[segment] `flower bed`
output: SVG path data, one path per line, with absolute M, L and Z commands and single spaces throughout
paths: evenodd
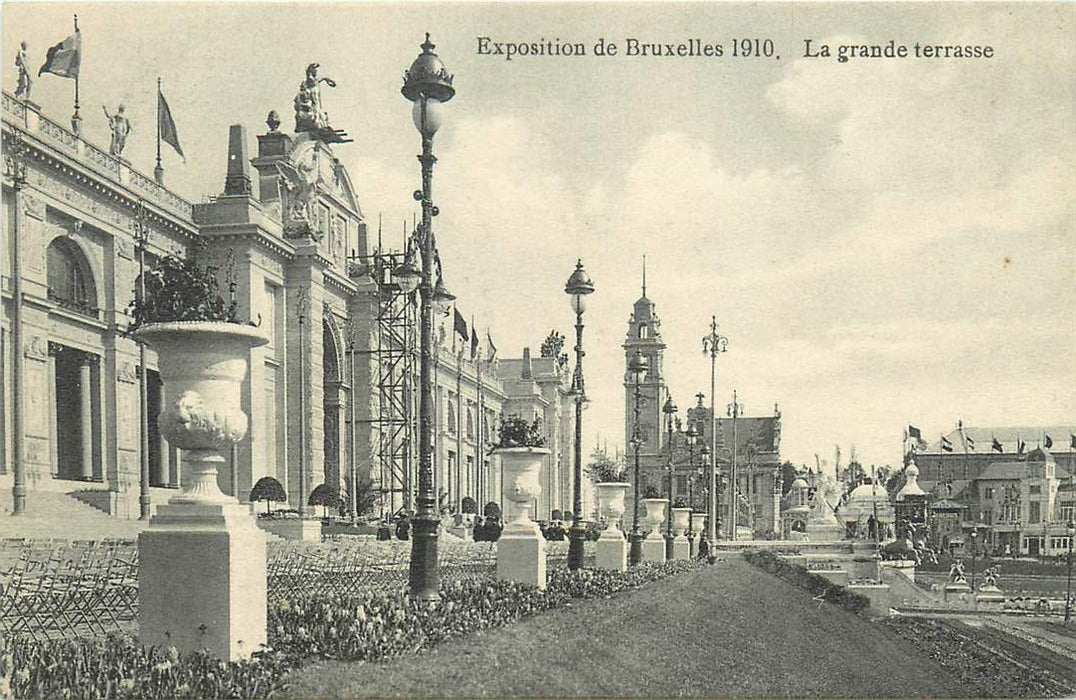
M 801 566 L 794 565 L 767 550 L 747 550 L 743 554 L 746 561 L 806 590 L 816 596 L 820 596 L 826 601 L 840 606 L 856 614 L 860 613 L 870 607 L 870 598 L 851 591 L 844 587 L 833 583 L 824 577 L 812 572 Z
M 172 649 L 144 649 L 130 637 L 113 637 L 106 641 L 39 642 L 24 638 L 0 640 L 0 697 L 36 698 L 265 697 L 285 689 L 287 673 L 311 659 L 378 660 L 420 651 L 469 632 L 497 627 L 541 611 L 562 606 L 574 598 L 605 597 L 702 566 L 698 561 L 681 560 L 661 564 L 642 564 L 624 573 L 586 569 L 579 571 L 553 570 L 546 590 L 482 576 L 464 576 L 442 580 L 441 600 L 433 604 L 414 601 L 401 589 L 389 592 L 360 591 L 352 595 L 306 589 L 271 601 L 269 608 L 269 648 L 256 654 L 251 661 L 226 663 L 212 659 L 203 654 L 179 655 Z

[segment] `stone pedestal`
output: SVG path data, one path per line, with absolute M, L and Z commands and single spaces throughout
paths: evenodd
M 691 555 L 691 549 L 689 540 L 685 535 L 679 534 L 672 539 L 672 559 L 690 559 Z
M 506 525 L 497 543 L 497 573 L 498 579 L 515 581 L 535 586 L 544 590 L 547 581 L 546 542 L 537 524 L 532 522 L 511 522 Z
M 626 571 L 627 566 L 628 543 L 623 533 L 616 526 L 610 526 L 603 531 L 596 543 L 596 558 L 595 563 L 597 568 L 618 571 Z
M 666 562 L 666 541 L 662 534 L 656 529 L 651 531 L 649 535 L 642 541 L 642 560 L 646 562 L 652 562 L 660 564 Z
M 207 649 L 216 658 L 232 660 L 247 658 L 266 643 L 267 596 L 265 535 L 255 524 L 248 507 L 237 504 L 172 504 L 159 506 L 149 528 L 139 535 L 139 633 L 141 643 L 147 646 L 175 646 L 181 653 Z
M 1001 610 L 1005 601 L 1005 597 L 1002 591 L 995 585 L 984 585 L 979 587 L 978 593 L 976 596 L 976 602 L 980 607 Z

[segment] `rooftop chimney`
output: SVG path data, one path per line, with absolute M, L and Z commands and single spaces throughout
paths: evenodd
M 533 375 L 532 369 L 532 365 L 529 347 L 524 347 L 523 352 L 521 375 L 521 379 L 532 379 Z

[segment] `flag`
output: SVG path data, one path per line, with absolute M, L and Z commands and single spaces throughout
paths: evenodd
M 1044 435 L 1044 447 L 1048 449 L 1052 447 L 1053 446 L 1053 442 L 1050 436 L 1045 434 Z
M 999 441 L 993 436 L 992 441 L 991 449 L 999 453 L 1003 453 L 1003 447 Z
M 1021 440 L 1018 438 L 1017 454 L 1021 454 L 1024 452 L 1025 446 L 1025 442 Z
M 946 436 L 942 436 L 941 441 L 941 449 L 945 452 L 952 452 L 953 450 L 952 444 Z
M 495 359 L 497 353 L 497 349 L 493 341 L 488 328 L 487 329 L 488 361 L 491 362 Z M 1073 436 L 1074 445 L 1076 445 L 1076 436 Z
M 463 341 L 467 341 L 469 337 L 466 321 L 457 308 L 454 312 L 454 331 L 459 334 Z
M 913 439 L 920 440 L 922 439 L 921 432 L 917 427 L 909 425 L 908 430 L 908 436 Z
M 479 340 L 478 342 L 477 332 L 474 332 L 475 327 L 474 318 L 472 314 L 472 320 L 471 327 L 472 331 L 471 336 L 471 360 L 474 361 L 478 354 Z
M 973 439 L 968 435 L 964 435 L 965 441 L 968 449 L 975 450 L 975 443 Z
M 166 143 L 170 144 L 185 161 L 185 156 L 181 147 L 176 126 L 168 105 L 163 94 L 159 88 L 158 93 L 158 122 L 159 138 Z
M 1076 434 L 1070 434 L 1070 449 L 1075 450 L 1076 450 Z
M 81 57 L 81 33 L 76 29 L 75 33 L 71 35 L 61 42 L 48 49 L 45 62 L 39 70 L 39 76 L 46 72 L 52 73 L 61 77 L 78 79 Z

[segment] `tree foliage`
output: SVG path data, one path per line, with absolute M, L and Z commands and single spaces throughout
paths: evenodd
M 517 416 L 509 416 L 503 420 L 499 427 L 497 447 L 503 448 L 526 447 L 544 447 L 545 439 L 541 433 L 541 421 L 536 418 L 532 424 Z
M 594 483 L 608 483 L 623 482 L 626 478 L 626 467 L 621 461 L 609 456 L 605 449 L 598 447 L 593 450 L 590 461 L 584 469 Z

